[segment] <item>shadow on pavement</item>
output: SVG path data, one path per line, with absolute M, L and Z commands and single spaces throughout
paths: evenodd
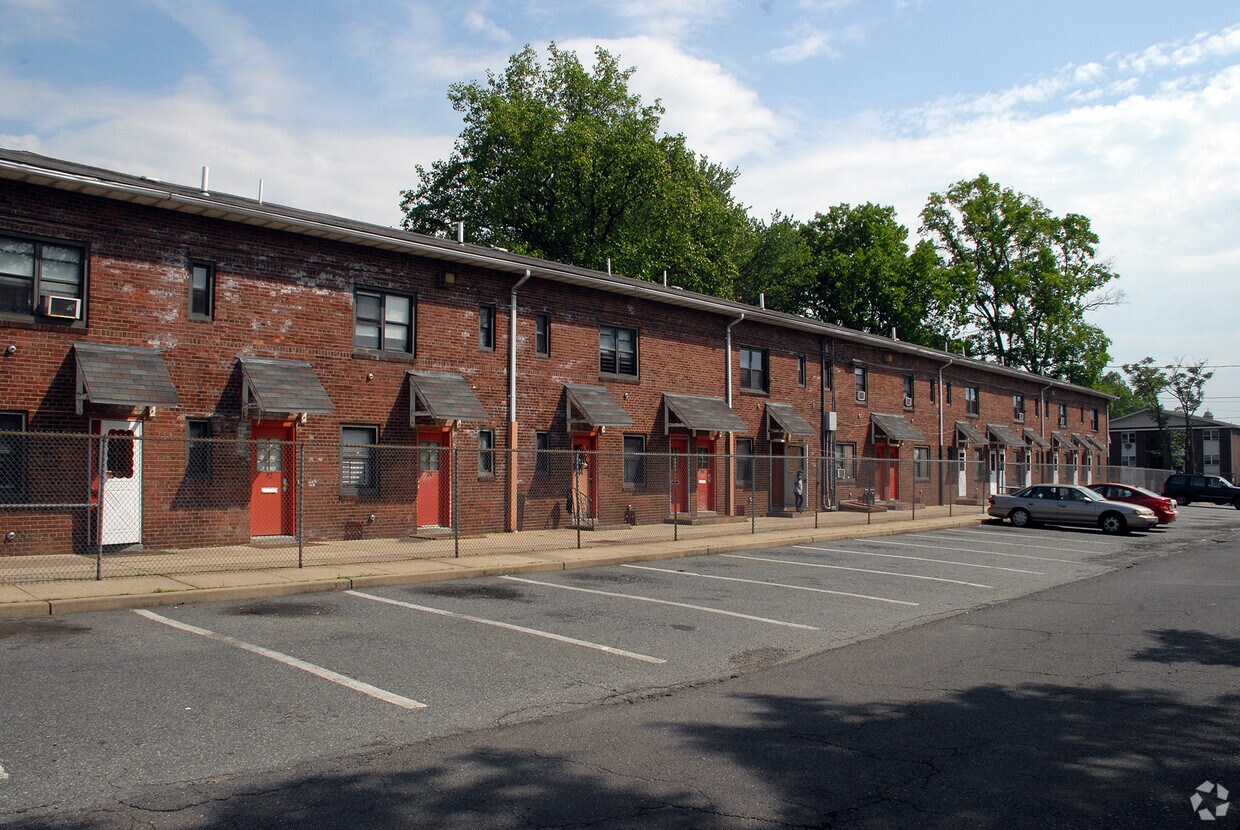
M 137 797 L 76 816 L 20 823 L 14 827 L 95 830 L 114 827 L 196 828 L 575 828 L 962 827 L 1198 827 L 1187 800 L 1202 780 L 1222 781 L 1240 790 L 1240 694 L 1194 704 L 1166 692 L 1044 685 L 984 685 L 959 691 L 887 690 L 892 702 L 848 705 L 825 697 L 750 695 L 707 698 L 711 709 L 673 697 L 651 702 L 645 722 L 640 709 L 627 706 L 603 707 L 559 723 L 465 737 L 472 748 L 443 754 L 443 741 L 334 761 L 335 768 L 305 775 L 248 775 Z M 1219 647 L 1222 658 L 1236 659 L 1233 642 Z M 668 709 L 689 713 L 671 719 Z
M 1134 660 L 1168 663 L 1192 662 L 1204 665 L 1214 665 L 1240 667 L 1240 638 L 1225 637 L 1201 631 L 1165 629 L 1146 632 L 1158 641 L 1159 645 L 1148 648 L 1134 654 Z

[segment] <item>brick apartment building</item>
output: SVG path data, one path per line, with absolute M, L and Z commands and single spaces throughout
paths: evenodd
M 1037 469 L 1045 479 L 1087 481 L 1107 458 L 1107 394 L 907 343 L 677 289 L 487 248 L 147 179 L 17 151 L 0 150 L 0 539 L 0 555 L 49 552 L 87 544 L 165 548 L 288 536 L 296 523 L 307 538 L 346 538 L 364 521 L 370 534 L 395 537 L 446 526 L 455 514 L 465 531 L 562 527 L 584 515 L 598 524 L 743 515 L 750 506 L 739 494 L 762 491 L 770 512 L 790 510 L 795 473 L 820 476 L 809 490 L 821 507 L 838 506 L 872 490 L 880 502 L 951 495 L 975 498 L 1028 481 Z M 98 434 L 108 440 L 33 444 L 33 433 Z M 932 461 L 967 461 L 949 481 L 929 473 Z M 567 503 L 560 459 L 577 468 Z M 470 486 L 453 486 L 444 462 L 458 450 L 451 474 Z M 881 459 L 861 471 L 857 458 Z

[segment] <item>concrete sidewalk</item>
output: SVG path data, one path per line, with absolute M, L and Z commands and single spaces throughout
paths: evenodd
M 19 618 L 202 602 L 231 601 L 316 592 L 419 583 L 495 575 L 549 571 L 674 558 L 972 526 L 986 518 L 977 512 L 965 516 L 924 518 L 916 521 L 842 525 L 829 528 L 791 528 L 751 534 L 740 524 L 734 532 L 702 538 L 671 540 L 635 540 L 630 543 L 580 549 L 539 548 L 537 537 L 530 537 L 530 544 L 501 553 L 341 564 L 314 564 L 300 568 L 293 567 L 115 577 L 102 580 L 66 580 L 0 585 L 0 618 Z

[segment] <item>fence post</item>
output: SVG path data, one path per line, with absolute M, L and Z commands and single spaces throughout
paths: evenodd
M 107 466 L 105 456 L 107 448 L 106 438 L 101 432 L 98 442 L 96 479 L 98 483 L 98 489 L 97 500 L 95 504 L 95 526 L 96 580 L 102 580 L 102 517 Z
M 819 528 L 819 511 L 823 495 L 821 490 L 813 500 L 814 526 L 815 530 Z M 822 463 L 820 459 L 818 473 L 811 478 L 807 471 L 806 480 L 806 486 L 811 487 L 811 481 L 818 482 L 818 486 L 821 488 L 823 479 L 822 474 Z M 807 452 L 807 465 L 810 463 Z
M 570 459 L 573 470 L 573 518 L 576 535 L 576 549 L 581 550 L 581 507 L 582 495 L 580 487 L 580 467 L 578 461 L 578 453 L 574 452 Z
M 454 548 L 454 558 L 460 558 L 459 539 L 459 518 L 460 514 L 459 503 L 460 498 L 459 481 L 459 448 L 454 445 L 451 449 L 452 469 L 451 500 Z
M 299 569 L 304 567 L 304 506 L 305 490 L 304 486 L 305 476 L 304 472 L 305 450 L 305 444 L 300 442 L 296 445 L 298 449 L 297 458 L 297 487 L 295 495 L 297 506 L 296 528 L 298 565 Z
M 913 467 L 912 474 L 912 491 L 913 495 L 912 502 L 912 521 L 916 521 L 917 486 L 917 461 L 915 455 L 911 462 Z
M 751 494 L 749 498 L 749 511 L 751 519 L 751 534 L 756 534 L 756 510 L 755 497 Z

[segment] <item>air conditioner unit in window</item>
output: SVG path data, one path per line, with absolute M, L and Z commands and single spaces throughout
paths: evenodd
M 80 298 L 58 295 L 45 294 L 40 297 L 39 311 L 41 315 L 54 318 L 75 320 L 80 319 L 80 310 L 81 302 Z
M 866 400 L 866 391 L 857 391 L 856 396 L 857 401 L 862 402 Z
M 914 399 L 909 396 L 904 396 L 904 408 L 912 408 L 914 404 Z

